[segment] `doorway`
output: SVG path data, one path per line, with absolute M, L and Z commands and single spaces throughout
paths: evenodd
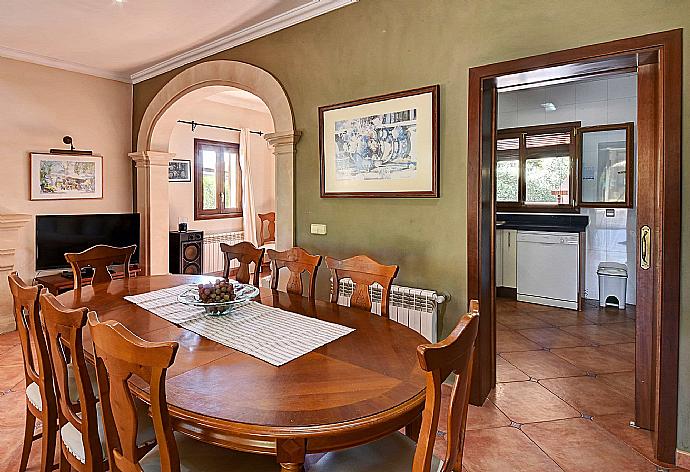
M 481 318 L 472 397 L 473 404 L 481 404 L 496 384 L 495 228 L 496 197 L 495 179 L 498 87 L 519 86 L 526 80 L 567 81 L 630 67 L 626 62 L 632 58 L 637 77 L 637 97 L 638 119 L 637 128 L 639 205 L 637 209 L 636 240 L 644 243 L 636 250 L 637 301 L 635 362 L 636 392 L 635 424 L 653 431 L 655 458 L 666 463 L 674 463 L 676 442 L 679 298 L 681 95 L 682 30 L 675 30 L 500 63 L 470 69 L 468 174 L 468 295 L 480 300 Z M 546 76 L 537 77 L 546 70 Z
M 173 77 L 154 97 L 145 110 L 136 141 L 137 152 L 130 154 L 136 165 L 136 209 L 142 216 L 142 263 L 145 273 L 154 275 L 168 272 L 168 234 L 170 223 L 168 204 L 168 168 L 170 160 L 174 158 L 170 150 L 170 138 L 179 117 L 168 111 L 179 102 L 197 91 L 216 87 L 232 87 L 259 97 L 269 110 L 273 123 L 274 132 L 262 135 L 272 152 L 275 177 L 275 229 L 277 249 L 286 249 L 294 245 L 294 170 L 295 148 L 301 133 L 295 130 L 290 102 L 280 83 L 268 72 L 258 67 L 240 61 L 216 60 L 193 65 Z
M 194 90 L 183 96 L 165 111 L 162 120 L 175 122 L 169 136 L 168 150 L 175 155 L 172 168 L 180 168 L 184 172 L 169 179 L 169 228 L 176 242 L 171 247 L 171 272 L 215 274 L 223 273 L 224 259 L 219 244 L 235 244 L 241 241 L 249 241 L 257 247 L 263 245 L 259 215 L 276 214 L 274 158 L 264 136 L 274 132 L 271 111 L 260 98 L 249 92 L 230 86 L 209 86 Z M 188 244 L 200 250 L 191 252 L 195 257 L 190 259 L 184 249 Z M 188 229 L 178 232 L 179 224 Z

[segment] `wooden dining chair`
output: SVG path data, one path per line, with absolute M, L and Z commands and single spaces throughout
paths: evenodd
M 60 470 L 66 470 L 70 466 L 80 472 L 99 472 L 107 469 L 102 445 L 103 435 L 99 431 L 99 422 L 97 408 L 97 400 L 87 368 L 82 337 L 82 329 L 86 324 L 88 310 L 84 308 L 74 309 L 67 309 L 51 294 L 44 289 L 40 296 L 41 314 L 46 331 L 56 387 L 60 425 L 61 450 L 60 459 Z M 75 382 L 69 381 L 72 375 Z M 76 394 L 72 391 L 76 386 Z
M 471 300 L 469 313 L 463 316 L 447 338 L 437 343 L 420 345 L 417 350 L 420 367 L 426 374 L 426 397 L 418 443 L 398 432 L 366 445 L 340 451 L 328 453 L 309 469 L 310 472 L 344 472 L 348 471 L 371 472 L 436 472 L 461 472 L 466 423 L 475 344 L 479 322 L 479 303 Z M 447 445 L 444 457 L 439 459 L 432 454 L 438 430 L 441 407 L 442 384 L 451 373 L 457 374 L 452 387 L 447 414 L 446 437 Z
M 26 411 L 24 439 L 19 471 L 25 471 L 32 446 L 37 439 L 41 439 L 41 460 L 40 471 L 45 472 L 52 471 L 54 463 L 58 424 L 57 407 L 50 362 L 49 350 L 39 315 L 39 292 L 43 288 L 39 285 L 29 286 L 14 271 L 7 277 L 14 304 L 14 314 L 22 349 L 26 386 Z M 42 432 L 34 435 L 36 419 L 41 420 Z
M 271 287 L 274 291 L 278 289 L 280 269 L 285 268 L 289 269 L 290 275 L 286 288 L 288 293 L 303 295 L 303 290 L 302 274 L 305 273 L 308 280 L 306 297 L 313 299 L 315 292 L 316 273 L 321 262 L 323 256 L 310 254 L 300 247 L 294 247 L 288 250 L 280 252 L 271 249 L 267 250 L 267 255 L 271 262 Z
M 239 472 L 261 472 L 276 471 L 280 469 L 273 457 L 232 451 L 198 441 L 179 433 L 174 433 L 167 405 L 165 384 L 167 369 L 173 364 L 178 347 L 178 342 L 149 342 L 138 337 L 121 324 L 114 321 L 99 322 L 96 312 L 89 312 L 88 322 L 92 337 L 102 408 L 108 455 L 112 469 L 125 472 L 143 471 L 180 472 L 218 472 L 231 470 Z M 137 420 L 133 405 L 136 400 L 131 390 L 130 378 L 145 382 L 150 393 L 151 414 L 153 421 L 157 446 L 153 448 L 141 445 L 137 435 L 141 425 Z
M 220 248 L 224 255 L 224 266 L 223 277 L 228 278 L 230 274 L 230 265 L 233 260 L 237 260 L 240 264 L 235 278 L 238 282 L 247 284 L 251 281 L 254 285 L 258 287 L 262 261 L 265 250 L 262 248 L 257 248 L 250 242 L 245 241 L 234 245 L 230 245 L 223 243 L 220 244 Z M 250 264 L 254 263 L 254 270 L 250 276 Z
M 381 316 L 388 317 L 388 302 L 391 285 L 398 272 L 398 265 L 383 265 L 364 255 L 358 255 L 348 259 L 340 260 L 326 256 L 326 264 L 331 273 L 332 288 L 331 293 L 331 302 L 338 303 L 340 295 L 340 281 L 345 278 L 349 278 L 355 286 L 350 299 L 350 306 L 361 308 L 370 311 L 372 306 L 370 290 L 371 285 L 375 283 L 380 284 L 382 293 L 381 304 Z
M 130 277 L 129 264 L 132 256 L 136 250 L 137 246 L 133 245 L 124 247 L 116 247 L 104 245 L 97 245 L 79 253 L 65 253 L 65 258 L 72 268 L 74 279 L 74 289 L 77 290 L 82 286 L 82 276 L 81 269 L 89 267 L 95 270 L 91 278 L 91 284 L 93 284 L 111 281 L 111 276 L 107 266 L 114 265 L 122 265 L 125 279 Z
M 267 244 L 271 243 L 275 244 L 275 212 L 267 212 L 269 213 L 257 214 L 260 220 L 259 233 L 259 246 L 264 246 Z

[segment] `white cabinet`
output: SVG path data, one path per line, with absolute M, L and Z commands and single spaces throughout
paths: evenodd
M 517 288 L 517 230 L 496 230 L 496 248 L 495 252 L 496 268 L 496 286 L 500 287 Z
M 503 246 L 502 240 L 503 238 L 503 230 L 496 230 L 495 233 L 495 287 L 502 287 L 503 285 Z

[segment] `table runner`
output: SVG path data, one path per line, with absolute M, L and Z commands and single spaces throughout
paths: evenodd
M 168 288 L 126 297 L 124 299 L 139 306 L 156 315 L 204 337 L 262 360 L 276 366 L 280 366 L 343 336 L 355 330 L 348 327 L 268 306 L 252 301 L 235 308 L 231 314 L 223 316 L 208 316 L 203 308 L 186 305 L 177 300 L 178 295 L 197 285 L 182 285 L 176 287 Z

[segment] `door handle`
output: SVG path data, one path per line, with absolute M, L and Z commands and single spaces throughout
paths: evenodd
M 640 267 L 644 270 L 648 270 L 651 265 L 651 228 L 647 225 L 643 225 L 640 230 Z

